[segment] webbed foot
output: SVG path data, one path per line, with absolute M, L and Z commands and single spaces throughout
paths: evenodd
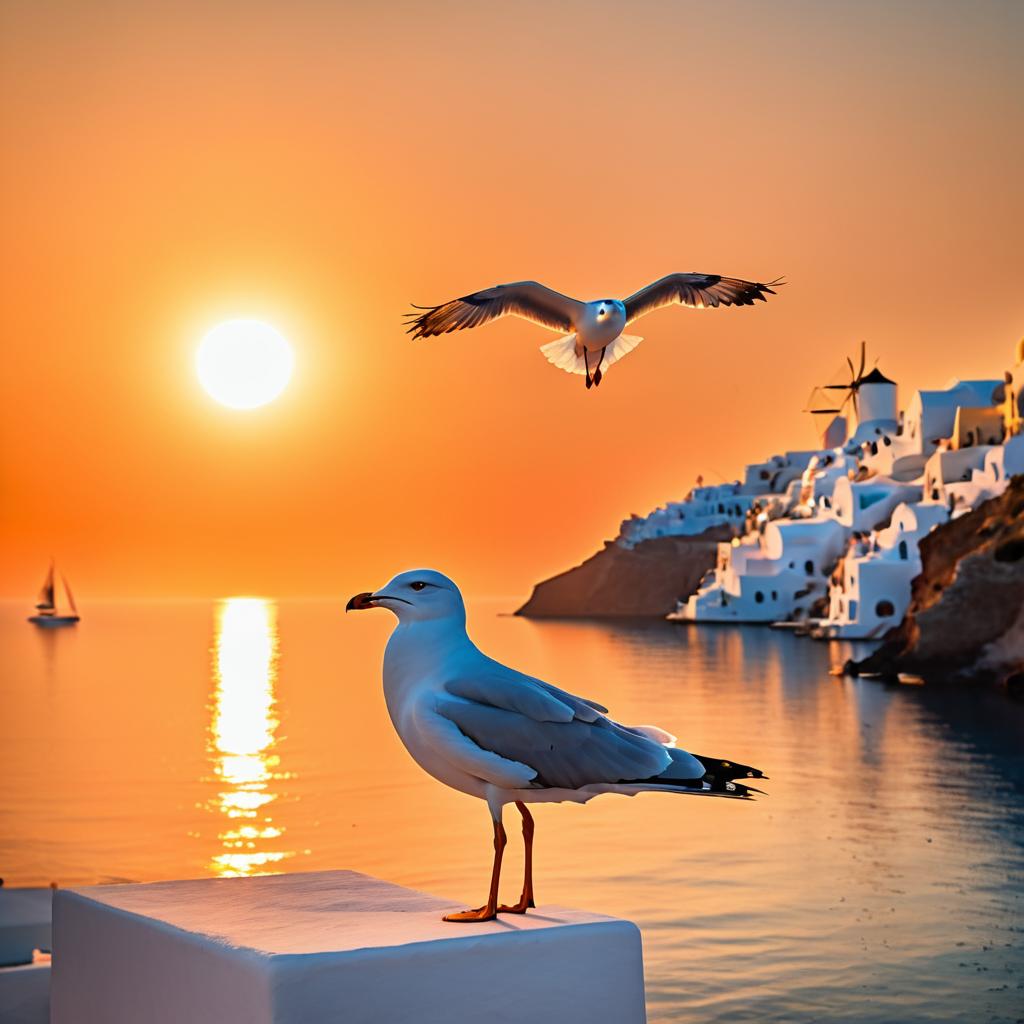
M 497 908 L 487 906 L 479 908 L 444 915 L 443 920 L 447 922 L 465 923 L 482 922 L 496 919 Z
M 525 914 L 528 909 L 535 908 L 536 905 L 532 898 L 526 898 L 524 895 L 516 904 L 512 905 L 500 904 L 497 909 L 497 913 L 521 914 Z

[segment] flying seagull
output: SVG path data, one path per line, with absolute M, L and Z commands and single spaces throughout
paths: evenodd
M 407 314 L 407 330 L 415 340 L 475 327 L 506 315 L 518 316 L 564 335 L 540 348 L 550 363 L 568 372 L 586 376 L 586 388 L 600 384 L 604 370 L 634 349 L 644 339 L 621 333 L 628 324 L 657 309 L 674 304 L 700 309 L 734 305 L 753 305 L 756 299 L 762 301 L 785 281 L 780 279 L 764 284 L 710 274 L 678 273 L 665 276 L 623 300 L 605 299 L 586 302 L 571 298 L 532 280 L 495 286 L 433 307 L 414 306 L 415 311 Z
M 538 802 L 585 801 L 604 793 L 634 794 L 647 791 L 747 799 L 755 790 L 735 779 L 765 777 L 759 770 L 727 760 L 690 754 L 676 747 L 674 736 L 655 726 L 624 726 L 609 718 L 605 707 L 505 666 L 482 653 L 467 636 L 465 606 L 457 585 L 438 571 L 422 569 L 400 573 L 378 591 L 356 594 L 347 604 L 346 611 L 386 607 L 399 619 L 384 654 L 383 683 L 387 707 L 395 728 L 413 759 L 439 782 L 487 802 L 493 825 L 494 857 L 487 902 L 481 907 L 444 916 L 446 921 L 469 922 L 493 920 L 498 912 L 522 914 L 535 905 L 532 875 L 533 819 L 526 805 Z M 498 889 L 502 856 L 507 840 L 502 823 L 502 806 L 514 802 L 521 816 L 525 848 L 525 874 L 522 894 L 515 905 L 498 905 Z

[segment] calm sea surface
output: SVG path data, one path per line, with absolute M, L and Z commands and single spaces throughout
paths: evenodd
M 650 1020 L 703 1022 L 813 1022 L 1020 1021 L 1024 1016 L 1024 707 L 994 694 L 965 695 L 831 677 L 828 669 L 850 652 L 767 630 L 642 624 L 536 623 L 498 615 L 503 605 L 479 602 L 469 613 L 473 637 L 492 655 L 607 705 L 625 723 L 660 723 L 691 750 L 753 763 L 771 775 L 770 796 L 749 804 L 675 796 L 603 797 L 588 805 L 537 808 L 538 899 L 629 917 L 643 930 Z M 0 873 L 9 885 L 61 884 L 351 868 L 476 905 L 483 901 L 490 864 L 490 829 L 484 804 L 444 789 L 414 766 L 390 728 L 381 691 L 379 662 L 392 619 L 386 611 L 344 617 L 340 605 L 234 598 L 221 602 L 91 606 L 79 628 L 49 634 L 27 625 L 22 606 L 0 605 Z M 518 896 L 521 858 L 513 810 L 505 875 L 507 896 Z

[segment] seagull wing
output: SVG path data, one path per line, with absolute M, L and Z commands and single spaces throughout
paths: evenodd
M 753 305 L 755 300 L 766 301 L 765 295 L 775 294 L 773 288 L 785 283 L 780 279 L 764 284 L 710 274 L 690 273 L 679 273 L 668 275 L 631 295 L 625 301 L 627 324 L 652 311 L 671 304 L 678 304 L 700 309 L 725 305 Z
M 516 671 L 480 653 L 468 671 L 463 671 L 445 684 L 447 692 L 466 699 L 492 703 L 506 710 L 519 712 L 538 721 L 570 721 L 575 718 L 590 722 L 608 712 L 607 708 L 593 701 L 573 695 L 541 680 Z
M 525 281 L 502 285 L 476 292 L 434 307 L 415 307 L 417 311 L 407 314 L 407 333 L 411 333 L 415 339 L 433 336 L 478 326 L 506 315 L 514 315 L 553 330 L 570 333 L 586 304 L 532 281 Z
M 537 776 L 537 771 L 528 765 L 502 756 L 480 746 L 464 733 L 452 719 L 439 711 L 445 701 L 441 701 L 436 707 L 418 707 L 415 711 L 415 725 L 418 732 L 445 761 L 470 775 L 504 789 L 522 789 L 532 787 Z
M 478 666 L 466 666 L 447 682 L 434 707 L 434 714 L 457 727 L 458 733 L 473 744 L 472 759 L 479 764 L 481 754 L 490 754 L 509 764 L 528 767 L 534 772 L 531 785 L 574 790 L 589 785 L 653 779 L 676 762 L 683 770 L 681 777 L 702 777 L 704 767 L 681 751 L 670 750 L 645 732 L 627 728 L 599 713 L 591 703 L 485 658 Z M 461 749 L 449 751 L 465 768 L 469 754 Z M 489 773 L 473 772 L 499 786 L 507 785 Z

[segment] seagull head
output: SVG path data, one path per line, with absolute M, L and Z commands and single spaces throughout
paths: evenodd
M 429 569 L 419 569 L 404 572 L 397 575 L 377 591 L 356 594 L 347 603 L 346 610 L 364 610 L 381 607 L 391 610 L 401 622 L 454 618 L 465 622 L 465 607 L 461 593 L 453 581 L 438 571 Z
M 619 312 L 625 313 L 625 309 L 624 305 L 621 301 L 613 299 L 597 300 L 597 317 L 599 321 L 604 321 L 607 317 Z

